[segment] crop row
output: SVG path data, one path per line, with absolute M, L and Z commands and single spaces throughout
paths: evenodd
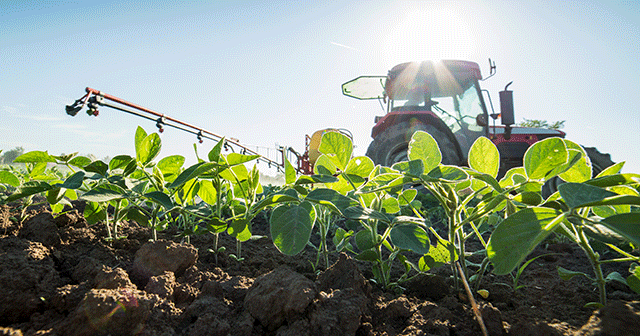
M 210 150 L 205 159 L 198 157 L 198 163 L 184 168 L 184 156 L 174 155 L 155 161 L 162 147 L 158 133 L 147 134 L 140 126 L 135 133 L 135 157 L 120 154 L 107 163 L 72 154 L 55 156 L 39 151 L 27 152 L 13 162 L 25 163 L 26 171 L 0 169 L 0 186 L 11 192 L 1 197 L 3 204 L 22 199 L 25 209 L 37 194 L 44 195 L 54 213 L 61 213 L 72 199 L 86 200 L 84 215 L 89 224 L 104 223 L 108 229 L 108 239 L 117 239 L 120 222 L 128 220 L 153 229 L 154 234 L 176 224 L 187 239 L 194 234 L 209 233 L 215 235 L 213 250 L 216 254 L 225 247 L 218 246 L 219 234 L 228 234 L 236 239 L 235 258 L 242 260 L 242 244 L 253 238 L 251 223 L 258 214 L 266 210 L 270 213 L 270 236 L 277 249 L 286 255 L 297 255 L 310 244 L 318 253 L 313 267 L 328 267 L 329 253 L 345 252 L 371 264 L 374 281 L 384 288 L 399 288 L 409 277 L 446 264 L 451 265 L 456 287 L 471 281 L 478 290 L 485 272 L 519 275 L 530 262 L 525 260 L 535 247 L 553 233 L 580 246 L 589 258 L 600 294 L 599 306 L 606 303 L 605 281 L 621 281 L 640 294 L 640 259 L 635 252 L 640 243 L 640 174 L 620 173 L 623 163 L 610 166 L 593 179 L 591 163 L 582 147 L 566 139 L 548 138 L 535 144 L 525 153 L 523 166 L 511 169 L 498 181 L 499 152 L 488 138 L 480 137 L 469 150 L 467 167 L 441 165 L 442 156 L 436 142 L 427 132 L 415 132 L 409 145 L 408 160 L 389 167 L 375 166 L 367 156 L 353 156 L 351 140 L 338 132 L 325 133 L 318 149 L 322 154 L 316 161 L 313 175 L 297 175 L 292 165 L 285 161 L 285 186 L 261 186 L 257 167 L 246 167 L 259 156 L 234 153 L 222 154 L 224 138 Z M 472 272 L 465 248 L 469 239 L 478 239 L 483 248 L 473 253 L 484 255 L 483 263 Z M 444 217 L 445 228 L 436 228 L 431 220 L 434 210 L 418 201 L 427 194 L 439 203 L 438 212 Z M 601 265 L 611 262 L 633 262 L 627 277 L 615 272 L 604 276 Z M 543 195 L 544 182 L 560 178 L 562 182 L 551 196 Z M 618 254 L 616 258 L 604 260 L 595 246 L 609 249 Z M 394 280 L 391 271 L 393 263 L 399 263 L 406 272 Z M 559 275 L 567 279 L 577 275 L 589 275 L 559 268 Z M 68 174 L 46 168 L 51 163 L 68 167 Z M 315 231 L 321 238 L 317 247 L 309 241 Z M 421 256 L 416 263 L 406 256 L 414 252 Z

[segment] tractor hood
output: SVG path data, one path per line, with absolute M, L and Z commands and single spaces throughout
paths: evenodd
M 520 127 L 512 127 L 511 130 L 511 134 L 516 135 L 538 135 L 540 140 L 541 139 L 549 137 L 558 137 L 565 138 L 566 133 L 559 130 L 547 129 L 542 128 Z M 490 134 L 505 134 L 505 126 L 490 126 Z

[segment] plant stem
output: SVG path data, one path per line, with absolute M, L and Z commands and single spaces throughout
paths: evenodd
M 457 266 L 463 281 L 464 289 L 465 287 L 470 302 L 472 306 L 472 309 L 476 317 L 481 329 L 484 336 L 488 336 L 489 335 L 485 325 L 482 318 L 482 315 L 479 309 L 466 279 L 464 272 L 462 268 L 458 262 L 454 262 L 454 270 L 456 264 Z
M 478 272 L 478 276 L 475 282 L 474 289 L 475 293 L 476 292 L 480 289 L 480 285 L 485 272 L 487 267 L 488 267 L 490 261 L 488 257 L 485 257 Z
M 214 233 L 214 250 L 215 262 L 217 266 L 218 264 L 218 249 L 219 237 L 219 233 Z
M 241 240 L 236 240 L 236 252 L 238 260 L 242 259 L 241 258 L 241 244 L 243 244 L 239 241 Z
M 449 228 L 448 237 L 450 245 L 449 246 L 450 257 L 453 276 L 454 278 L 454 283 L 456 292 L 460 291 L 459 290 L 459 281 L 456 268 L 455 253 L 456 248 L 455 243 L 455 239 L 456 233 L 454 229 L 455 223 L 454 225 L 454 220 L 453 216 L 449 216 Z
M 584 251 L 587 255 L 594 271 L 596 278 L 596 283 L 598 287 L 599 291 L 599 297 L 601 305 L 606 305 L 606 285 L 601 266 L 601 263 L 599 259 L 599 255 L 595 252 L 593 250 L 589 244 L 586 235 L 583 230 L 583 226 L 580 226 L 575 228 L 578 233 L 579 244 Z

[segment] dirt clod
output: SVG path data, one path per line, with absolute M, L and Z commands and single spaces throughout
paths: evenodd
M 134 282 L 146 285 L 150 277 L 163 274 L 166 270 L 172 272 L 177 276 L 181 276 L 186 269 L 194 265 L 197 259 L 198 254 L 196 249 L 190 245 L 176 243 L 172 241 L 162 240 L 148 243 L 142 246 L 135 254 L 132 272 L 132 277 Z

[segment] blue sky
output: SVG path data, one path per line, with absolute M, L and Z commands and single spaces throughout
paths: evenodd
M 341 95 L 340 84 L 360 75 L 384 75 L 391 66 L 407 61 L 433 59 L 464 59 L 478 62 L 487 77 L 489 57 L 497 64 L 497 75 L 482 83 L 496 104 L 499 90 L 513 80 L 516 119 L 565 120 L 567 138 L 610 154 L 615 162 L 626 161 L 625 172 L 640 172 L 640 1 L 325 1 L 302 2 L 274 1 L 181 2 L 177 1 L 1 1 L 0 11 L 0 149 L 48 150 L 52 154 L 78 152 L 102 157 L 134 153 L 133 138 L 138 124 L 149 132 L 156 131 L 154 123 L 103 107 L 98 118 L 81 113 L 74 117 L 66 115 L 63 107 L 83 95 L 87 86 L 199 126 L 217 134 L 239 139 L 241 143 L 270 148 L 283 144 L 302 152 L 305 135 L 326 127 L 347 128 L 354 134 L 355 154 L 363 155 L 369 143 L 374 117 L 383 113 L 377 101 L 358 101 Z M 194 163 L 193 145 L 196 137 L 170 128 L 162 134 L 163 148 L 160 156 L 182 154 Z M 204 154 L 214 145 L 210 140 L 197 147 Z

